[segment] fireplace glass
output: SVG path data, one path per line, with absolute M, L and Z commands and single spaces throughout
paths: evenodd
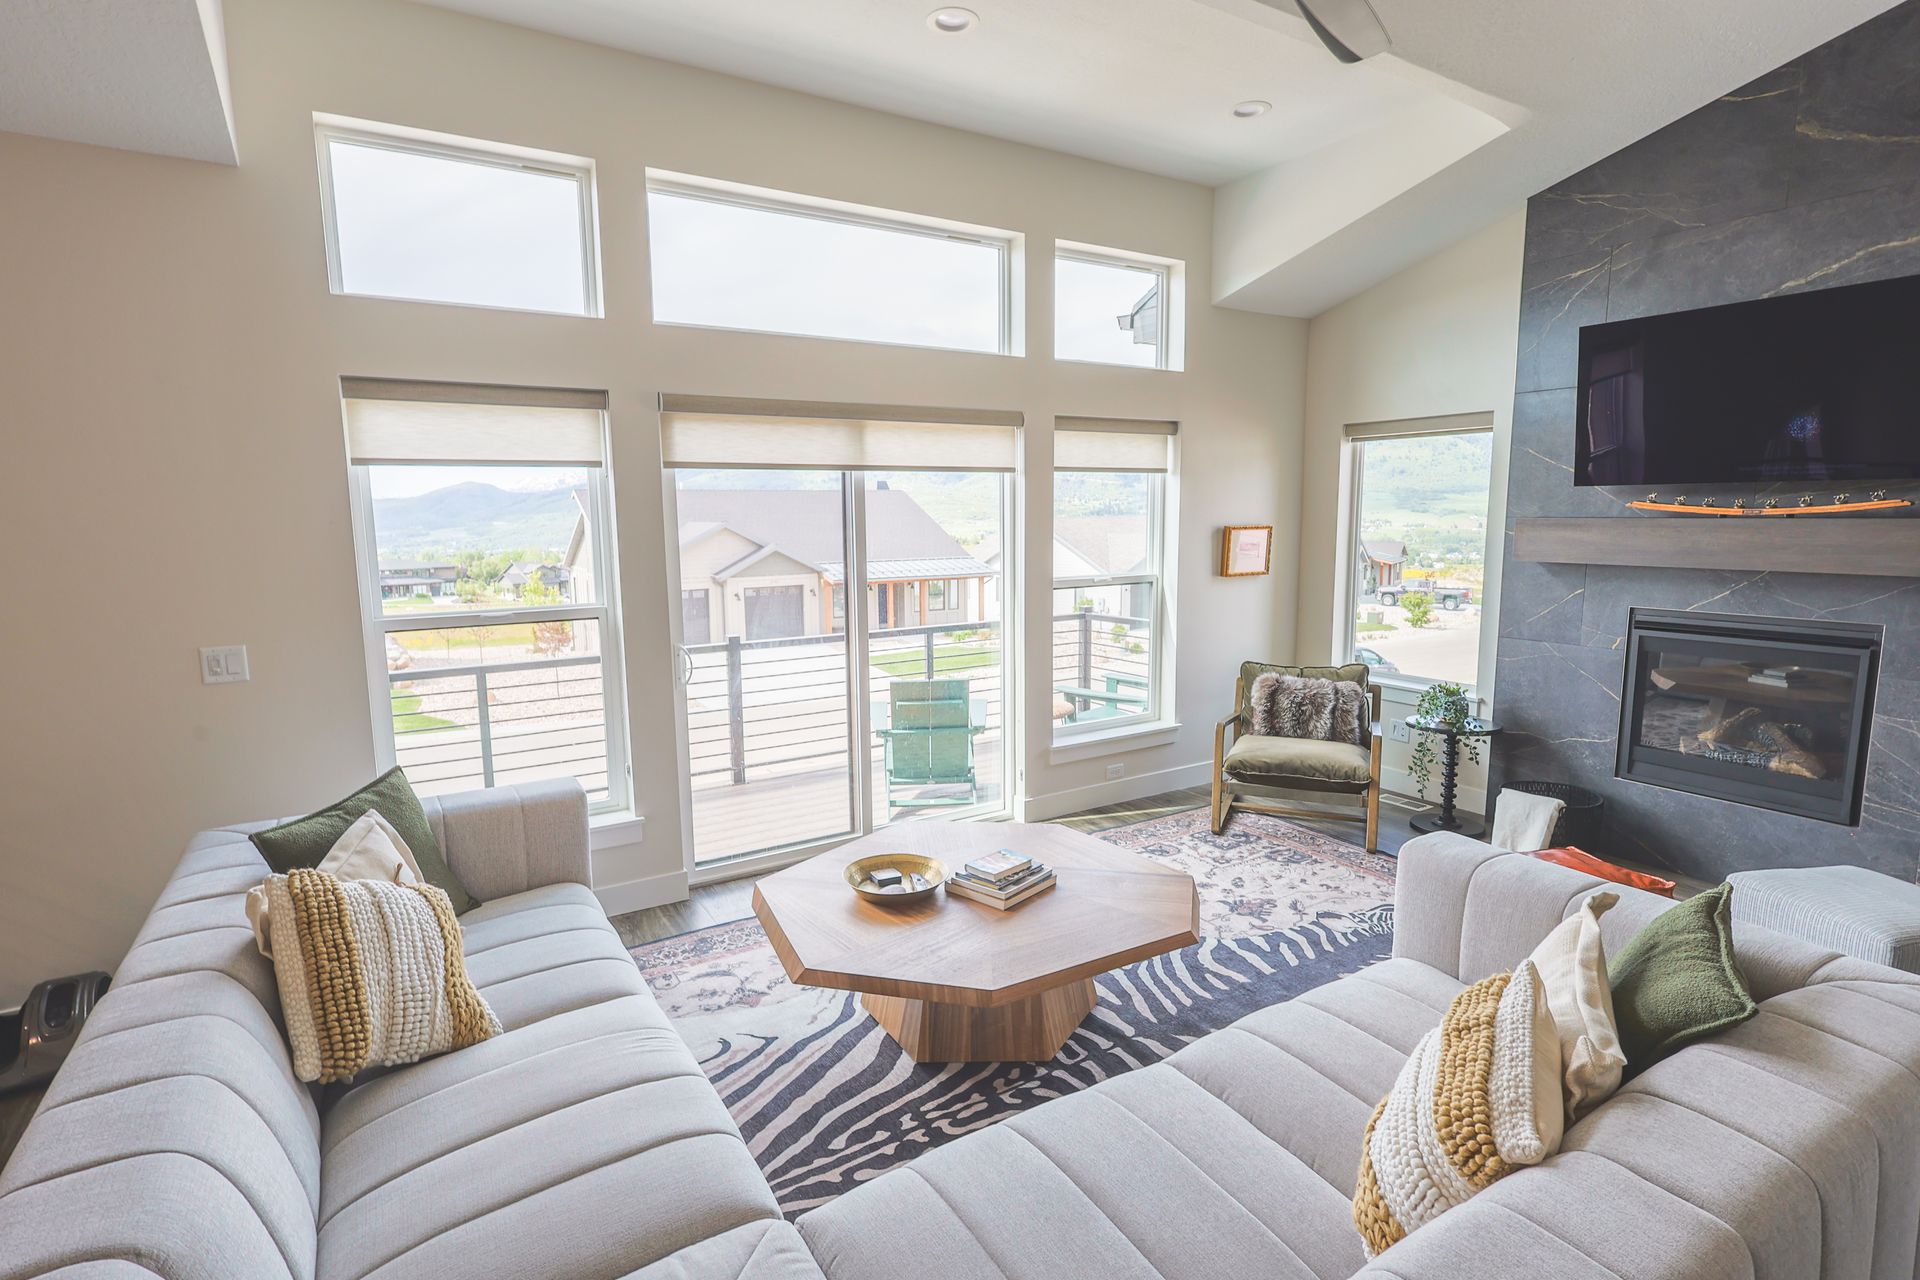
M 1623 778 L 1848 825 L 1857 823 L 1881 628 L 1862 625 L 1634 610 L 1630 620 L 1617 773 Z

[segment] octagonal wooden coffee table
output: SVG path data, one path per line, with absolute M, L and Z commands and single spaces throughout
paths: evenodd
M 1199 911 L 1193 878 L 1067 828 L 1049 825 L 925 821 L 899 825 L 765 877 L 754 886 L 753 906 L 790 978 L 798 983 L 860 992 L 864 1006 L 915 1062 L 1038 1061 L 1052 1058 L 1095 1004 L 1093 977 L 1113 968 L 1198 942 Z M 969 858 L 1005 847 L 1052 865 L 1059 881 L 1054 888 L 1006 912 L 940 892 L 919 903 L 884 908 L 862 899 L 845 884 L 843 868 L 856 858 L 891 851 L 937 856 L 955 871 Z

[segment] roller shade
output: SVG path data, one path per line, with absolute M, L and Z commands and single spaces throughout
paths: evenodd
M 675 395 L 662 397 L 662 457 L 665 466 L 709 468 L 1013 472 L 1018 460 L 1018 430 L 1023 420 L 1019 412 L 789 401 L 770 401 Z
M 1057 417 L 1054 438 L 1054 464 L 1055 470 L 1166 473 L 1170 468 L 1170 446 L 1179 424 L 1165 421 L 1076 417 Z
M 341 380 L 350 461 L 356 465 L 409 463 L 426 464 L 522 463 L 593 467 L 603 465 L 605 392 L 350 378 Z

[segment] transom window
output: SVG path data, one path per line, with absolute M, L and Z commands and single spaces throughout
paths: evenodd
M 585 160 L 451 139 L 429 141 L 368 126 L 323 120 L 316 125 L 330 284 L 335 293 L 581 315 L 599 314 L 591 165 Z
M 1055 258 L 1055 357 L 1059 359 L 1163 369 L 1178 367 L 1172 356 L 1175 310 L 1172 262 L 1120 256 L 1116 252 L 1060 243 Z
M 385 763 L 399 763 L 422 795 L 570 775 L 580 781 L 596 809 L 623 808 L 629 796 L 610 553 L 612 545 L 602 455 L 603 395 L 350 380 L 344 382 L 357 545 L 377 743 Z M 474 397 L 465 401 L 420 399 L 424 395 Z
M 1013 237 L 1008 233 L 916 219 L 909 215 L 820 204 L 797 197 L 654 175 L 648 197 L 654 321 L 669 323 L 992 353 L 1016 353 L 1012 263 Z

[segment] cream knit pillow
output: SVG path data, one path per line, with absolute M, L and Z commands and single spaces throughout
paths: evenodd
M 376 810 L 367 810 L 346 829 L 316 868 L 343 880 L 380 880 L 398 884 L 416 883 L 424 880 L 413 854 L 392 824 Z M 268 958 L 273 958 L 273 939 L 269 916 L 271 905 L 265 884 L 248 891 L 245 902 L 246 912 L 255 935 L 257 949 Z
M 1555 1026 L 1560 1052 L 1567 1124 L 1578 1120 L 1619 1087 L 1626 1059 L 1620 1046 L 1598 917 L 1620 900 L 1615 892 L 1594 893 L 1538 945 L 1527 961 L 1537 970 Z

